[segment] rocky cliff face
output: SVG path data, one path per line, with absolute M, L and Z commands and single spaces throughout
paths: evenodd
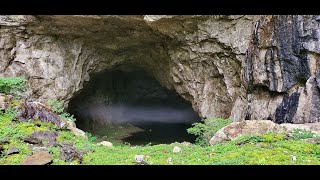
M 120 66 L 126 68 L 141 68 L 156 78 L 163 86 L 176 91 L 184 98 L 191 102 L 195 110 L 203 117 L 230 117 L 236 121 L 247 119 L 270 119 L 278 123 L 290 122 L 295 123 L 316 122 L 320 116 L 320 96 L 319 92 L 320 84 L 319 60 L 320 46 L 320 16 L 281 16 L 0 16 L 0 76 L 25 76 L 29 81 L 29 90 L 26 98 L 43 102 L 53 97 L 67 102 L 83 88 L 84 83 L 89 81 L 93 74 L 101 71 L 114 69 Z

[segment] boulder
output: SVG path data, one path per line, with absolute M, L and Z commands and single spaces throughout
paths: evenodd
M 58 132 L 54 131 L 35 131 L 30 135 L 31 139 L 37 139 L 39 141 L 43 140 L 45 144 L 49 147 L 52 147 L 56 145 L 56 137 L 60 135 Z
M 66 125 L 66 128 L 71 130 L 72 128 L 76 128 L 76 123 L 72 121 L 65 121 Z
M 140 163 L 144 161 L 145 160 L 145 156 L 143 155 L 135 155 L 135 159 L 134 157 L 135 161 L 135 162 Z
M 42 140 L 34 137 L 32 136 L 28 136 L 24 138 L 23 141 L 29 144 L 38 145 L 42 145 Z
M 107 141 L 103 141 L 99 143 L 96 144 L 98 145 L 110 147 L 114 146 L 113 145 L 111 142 Z
M 19 149 L 15 147 L 10 147 L 7 152 L 7 155 L 18 154 L 19 153 Z
M 71 131 L 74 135 L 78 137 L 82 137 L 84 140 L 88 140 L 88 138 L 85 132 L 80 129 L 79 129 L 75 127 L 69 127 L 69 131 L 70 129 Z
M 181 148 L 177 146 L 175 146 L 172 151 L 174 152 L 172 153 L 177 153 L 181 152 Z
M 145 160 L 146 157 L 143 155 L 135 155 L 135 159 L 134 157 L 135 161 L 135 164 L 138 165 L 148 165 L 148 164 Z
M 293 124 L 287 123 L 279 125 L 280 126 L 286 128 L 286 130 L 290 132 L 291 131 L 294 129 L 302 129 L 309 130 L 313 132 L 318 136 L 320 136 L 320 122 L 315 122 L 317 123 L 313 123 L 297 124 Z
M 26 158 L 22 163 L 22 165 L 47 165 L 51 163 L 52 163 L 52 158 L 50 154 L 46 151 L 42 152 L 40 152 L 36 153 L 31 156 L 26 157 Z
M 59 144 L 60 148 L 60 159 L 65 161 L 69 161 L 78 160 L 80 164 L 82 162 L 83 156 L 82 158 L 82 153 L 74 147 L 72 143 L 68 143 L 64 142 Z
M 315 123 L 299 124 L 292 124 L 288 123 L 280 124 L 280 125 L 273 122 L 269 120 L 246 120 L 248 121 L 234 122 L 224 127 L 218 131 L 216 133 L 210 140 L 209 142 L 212 146 L 213 145 L 226 141 L 233 140 L 237 138 L 242 135 L 261 135 L 269 132 L 278 133 L 290 134 L 290 132 L 294 129 L 304 129 L 309 130 L 315 133 L 316 135 L 320 135 L 320 122 Z
M 25 102 L 21 104 L 21 108 L 18 113 L 17 117 L 19 120 L 32 119 L 38 119 L 43 122 L 50 122 L 59 128 L 64 128 L 66 124 L 64 120 L 56 113 L 52 110 L 44 105 L 44 104 L 37 102 Z
M 0 140 L 0 145 L 3 144 L 9 144 L 10 140 L 8 137 L 6 137 L 1 139 Z
M 32 147 L 32 151 L 33 153 L 42 152 L 48 151 L 48 148 L 40 146 L 34 146 L 36 147 Z
M 269 120 L 247 120 L 249 121 L 234 122 L 217 131 L 215 135 L 210 139 L 209 143 L 212 145 L 220 143 L 226 141 L 233 140 L 237 138 L 242 135 L 257 135 L 264 134 L 270 132 L 280 133 L 285 131 L 285 129 L 280 127 L 276 124 L 273 122 Z

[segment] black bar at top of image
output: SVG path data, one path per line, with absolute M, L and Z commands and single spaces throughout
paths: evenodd
M 171 0 L 161 0 L 157 1 L 153 0 L 45 0 L 41 1 L 37 0 L 16 0 L 14 1 L 4 1 L 0 8 L 1 14 L 68 14 L 127 14 L 125 15 L 134 14 L 169 14 L 173 15 L 178 14 L 318 14 L 319 10 L 315 7 L 313 2 L 304 1 L 290 2 L 270 0 L 266 1 L 248 0 Z

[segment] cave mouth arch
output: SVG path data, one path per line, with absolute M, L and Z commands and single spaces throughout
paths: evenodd
M 168 89 L 164 87 L 154 78 L 141 68 L 127 68 L 125 71 L 122 67 L 93 74 L 91 79 L 84 86 L 70 101 L 68 107 L 68 112 L 75 115 L 77 127 L 98 137 L 99 140 L 114 141 L 133 145 L 158 144 L 166 144 L 185 141 L 193 143 L 196 137 L 187 133 L 187 128 L 191 127 L 191 124 L 200 121 L 200 117 L 193 109 L 191 103 L 182 98 L 177 92 Z

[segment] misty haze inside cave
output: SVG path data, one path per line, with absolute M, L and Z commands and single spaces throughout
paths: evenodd
M 142 70 L 136 69 L 128 71 L 119 70 L 106 71 L 93 75 L 90 81 L 85 84 L 83 89 L 71 99 L 68 107 L 68 111 L 75 115 L 77 127 L 98 137 L 102 140 L 126 142 L 132 145 L 156 144 L 188 141 L 194 143 L 195 137 L 187 133 L 187 128 L 191 127 L 191 124 L 200 121 L 200 117 L 192 108 L 191 103 L 185 100 L 174 91 L 161 86 L 159 82 Z

